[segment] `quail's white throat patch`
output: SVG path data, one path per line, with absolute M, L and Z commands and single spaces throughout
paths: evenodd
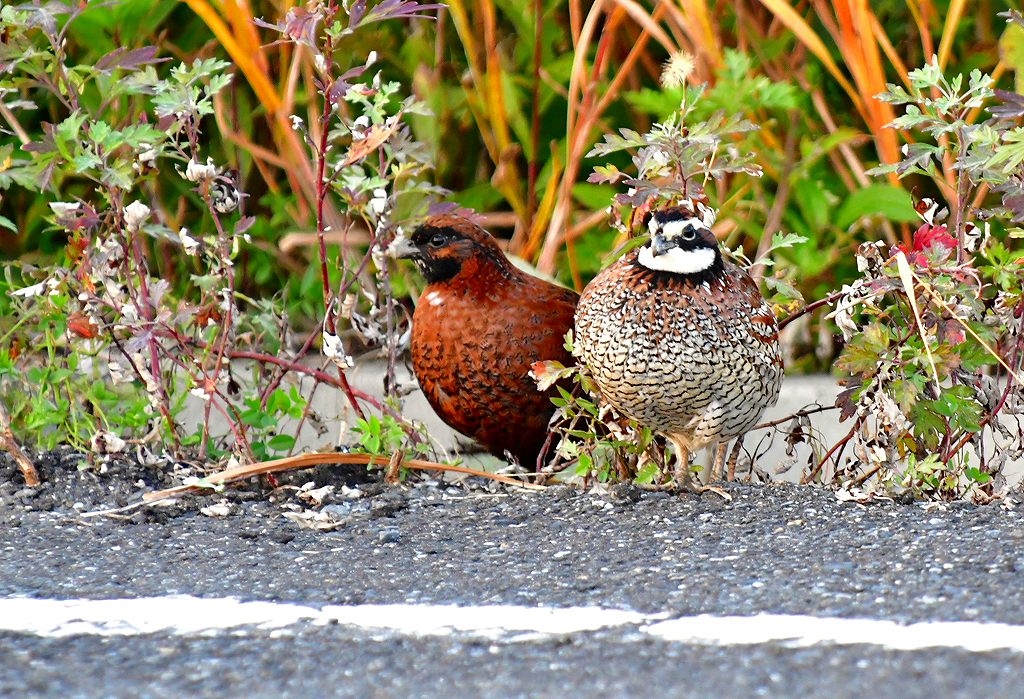
M 713 266 L 715 259 L 715 250 L 710 248 L 700 248 L 692 250 L 684 250 L 677 248 L 671 249 L 659 256 L 654 256 L 649 244 L 640 249 L 638 260 L 640 264 L 651 270 L 664 271 L 679 274 L 694 274 L 702 272 Z

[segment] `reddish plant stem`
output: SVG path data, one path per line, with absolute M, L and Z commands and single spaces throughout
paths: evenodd
M 982 432 L 988 424 L 997 417 L 998 414 L 1005 404 L 1014 385 L 1015 380 L 1012 374 L 1007 374 L 1007 383 L 999 402 L 993 410 L 980 421 L 978 432 L 968 432 L 944 455 L 943 462 L 947 464 L 949 460 L 963 448 L 975 434 Z M 1018 366 L 1018 361 L 1020 357 L 1021 347 L 1024 339 L 1019 338 L 1014 346 L 1014 354 L 1009 365 L 1014 366 Z
M 778 323 L 780 331 L 790 323 L 800 317 L 816 310 L 826 305 L 833 303 L 844 294 L 840 291 L 835 291 L 823 298 L 813 302 L 783 319 Z
M 337 334 L 337 325 L 333 314 L 334 310 L 333 298 L 330 291 L 327 250 L 325 241 L 324 208 L 328 190 L 325 174 L 326 159 L 328 147 L 329 125 L 331 112 L 330 85 L 325 81 L 322 95 L 324 102 L 320 126 L 321 131 L 317 154 L 317 184 L 316 219 L 325 312 L 324 331 L 332 336 Z M 353 409 L 360 419 L 366 418 L 349 382 L 344 368 L 337 363 L 339 379 L 338 383 Z M 325 50 L 324 54 L 328 67 L 333 66 L 333 42 L 328 35 L 325 40 Z M 329 11 L 333 14 L 335 5 L 332 1 L 329 5 Z
M 248 359 L 279 366 L 287 370 L 305 374 L 310 376 L 321 382 L 337 388 L 345 389 L 340 380 L 320 370 L 307 366 L 295 361 L 253 351 L 239 350 L 229 350 L 229 356 L 233 359 Z M 355 398 L 362 400 L 377 409 L 382 409 L 382 404 L 371 395 L 350 387 L 349 389 Z
M 245 425 L 240 414 L 227 396 L 214 384 L 213 390 L 205 404 L 215 407 L 225 419 L 235 439 L 235 443 L 243 450 L 246 458 L 254 460 L 255 456 L 245 435 Z M 168 359 L 179 367 L 194 380 L 198 378 L 190 372 L 188 367 L 176 356 L 166 351 Z M 201 445 L 201 453 L 206 453 L 206 440 Z M 206 429 L 209 417 L 204 425 L 204 438 L 207 434 Z M 217 397 L 222 402 L 216 402 Z M 206 410 L 208 416 L 209 410 L 209 406 Z M 228 414 L 229 409 L 232 414 Z
M 225 313 L 218 339 L 212 379 L 212 385 L 216 390 L 223 363 L 226 347 L 232 330 L 233 318 L 235 285 L 234 268 L 230 258 L 232 250 L 232 242 L 228 239 L 209 195 L 209 183 L 204 185 L 203 198 L 212 217 L 218 234 L 218 242 L 228 284 L 226 296 L 223 300 L 226 306 Z M 209 435 L 209 420 L 213 401 L 208 399 L 204 411 L 203 433 L 200 445 L 200 452 L 205 454 Z M 239 446 L 245 449 L 247 453 L 251 453 L 250 445 L 245 441 Z M 203 375 L 204 382 L 208 381 L 204 368 Z M 208 387 L 204 384 L 204 391 Z M 242 439 L 246 440 L 242 432 Z
M 180 444 L 169 406 L 169 399 L 163 377 L 159 353 L 159 347 L 155 336 L 151 335 L 146 343 L 150 354 L 151 374 L 157 386 L 158 398 L 158 408 L 167 425 L 173 448 L 175 452 L 180 451 Z M 129 244 L 135 264 L 139 283 L 139 290 L 141 298 L 141 312 L 148 323 L 153 324 L 155 320 L 155 315 L 149 292 L 148 273 L 145 257 L 138 234 L 129 232 Z M 123 216 L 119 216 L 123 225 Z
M 324 95 L 324 107 L 320 123 L 321 132 L 317 155 L 317 191 L 316 220 L 322 283 L 322 289 L 325 307 L 325 330 L 332 335 L 336 334 L 336 323 L 332 313 L 333 309 L 328 267 L 328 258 L 325 238 L 324 215 L 324 206 L 327 194 L 327 188 L 325 178 L 326 155 L 328 144 L 330 110 L 329 87 L 325 86 Z

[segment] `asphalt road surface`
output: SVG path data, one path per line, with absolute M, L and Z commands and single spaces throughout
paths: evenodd
M 43 467 L 49 482 L 36 492 L 20 487 L 9 463 L 0 466 L 0 697 L 327 696 L 358 697 L 892 696 L 897 697 L 1020 696 L 1024 661 L 1024 514 L 1013 499 L 987 506 L 841 502 L 832 491 L 788 485 L 730 485 L 731 503 L 711 494 L 677 497 L 625 487 L 586 493 L 559 486 L 540 493 L 432 482 L 387 489 L 355 473 L 322 468 L 271 493 L 259 486 L 106 516 L 87 516 L 90 511 L 129 504 L 143 492 L 174 480 L 170 471 L 117 468 L 102 476 L 78 472 L 59 459 Z M 296 488 L 308 479 L 335 488 L 310 494 Z

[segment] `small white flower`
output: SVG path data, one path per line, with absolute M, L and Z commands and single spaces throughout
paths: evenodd
M 344 352 L 343 344 L 341 338 L 336 334 L 332 334 L 324 330 L 322 334 L 323 345 L 322 350 L 323 354 L 340 366 L 346 366 L 350 368 L 354 366 L 354 360 Z
M 188 181 L 197 183 L 212 180 L 218 173 L 218 169 L 211 158 L 207 158 L 206 164 L 201 163 L 191 158 L 186 168 L 185 177 Z
M 655 150 L 650 153 L 651 160 L 660 166 L 664 166 L 668 164 L 669 160 L 668 155 L 663 151 L 659 150 Z
M 126 372 L 124 367 L 119 363 L 115 361 L 108 362 L 108 370 L 112 383 L 115 385 L 123 384 L 132 382 L 133 377 Z
M 46 281 L 44 281 L 36 284 L 9 292 L 11 296 L 30 298 L 41 295 L 46 291 L 47 287 Z
M 154 166 L 158 152 L 152 145 L 143 143 L 144 144 L 140 144 L 140 149 L 136 157 L 139 164 L 143 166 Z
M 126 227 L 129 232 L 137 232 L 142 227 L 152 210 L 146 205 L 139 201 L 134 201 L 126 207 L 124 212 Z
M 386 210 L 388 199 L 386 190 L 380 188 L 373 190 L 373 195 L 368 204 L 368 208 L 374 216 L 379 217 Z
M 365 139 L 367 130 L 370 126 L 370 118 L 366 115 L 362 115 L 354 120 L 351 129 L 353 140 L 358 141 Z
M 314 58 L 315 67 L 319 73 L 326 73 L 327 67 L 326 60 L 323 54 L 318 53 Z
M 183 227 L 179 231 L 178 236 L 187 255 L 194 256 L 196 253 L 200 242 L 191 236 L 187 228 Z
M 58 219 L 64 219 L 77 212 L 81 209 L 81 202 L 50 202 L 49 206 Z
M 211 397 L 209 393 L 201 386 L 197 386 L 190 390 L 190 394 L 191 394 L 205 401 L 209 401 Z
M 297 115 L 292 115 L 288 118 L 290 118 L 292 128 L 297 131 L 301 129 L 304 125 L 303 119 Z
M 378 53 L 374 50 L 369 53 L 365 62 L 364 67 L 368 68 L 378 61 Z
M 124 450 L 127 445 L 125 441 L 115 434 L 109 431 L 100 431 L 93 435 L 91 442 L 91 448 L 93 452 L 100 454 L 109 454 L 118 453 Z
M 717 215 L 715 210 L 701 202 L 697 202 L 696 205 L 697 213 L 705 227 L 710 228 L 714 225 Z

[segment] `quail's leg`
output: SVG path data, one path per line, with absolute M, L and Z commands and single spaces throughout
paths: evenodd
M 676 460 L 674 474 L 674 480 L 675 484 L 680 490 L 687 489 L 694 490 L 696 485 L 689 470 L 689 464 L 690 454 L 688 449 L 679 442 L 673 441 L 676 453 Z
M 728 442 L 719 442 L 715 451 L 714 462 L 712 468 L 709 481 L 711 483 L 718 482 L 722 479 L 725 463 Z
M 742 448 L 743 442 L 743 436 L 739 436 L 736 441 L 728 461 L 728 471 L 727 480 L 732 483 L 735 479 L 735 471 L 739 454 Z
M 676 462 L 674 474 L 674 482 L 679 491 L 687 490 L 698 493 L 709 491 L 713 492 L 728 500 L 732 499 L 730 495 L 720 488 L 712 486 L 704 486 L 695 481 L 690 472 L 689 467 L 690 451 L 682 441 L 675 438 L 669 437 L 676 453 Z

